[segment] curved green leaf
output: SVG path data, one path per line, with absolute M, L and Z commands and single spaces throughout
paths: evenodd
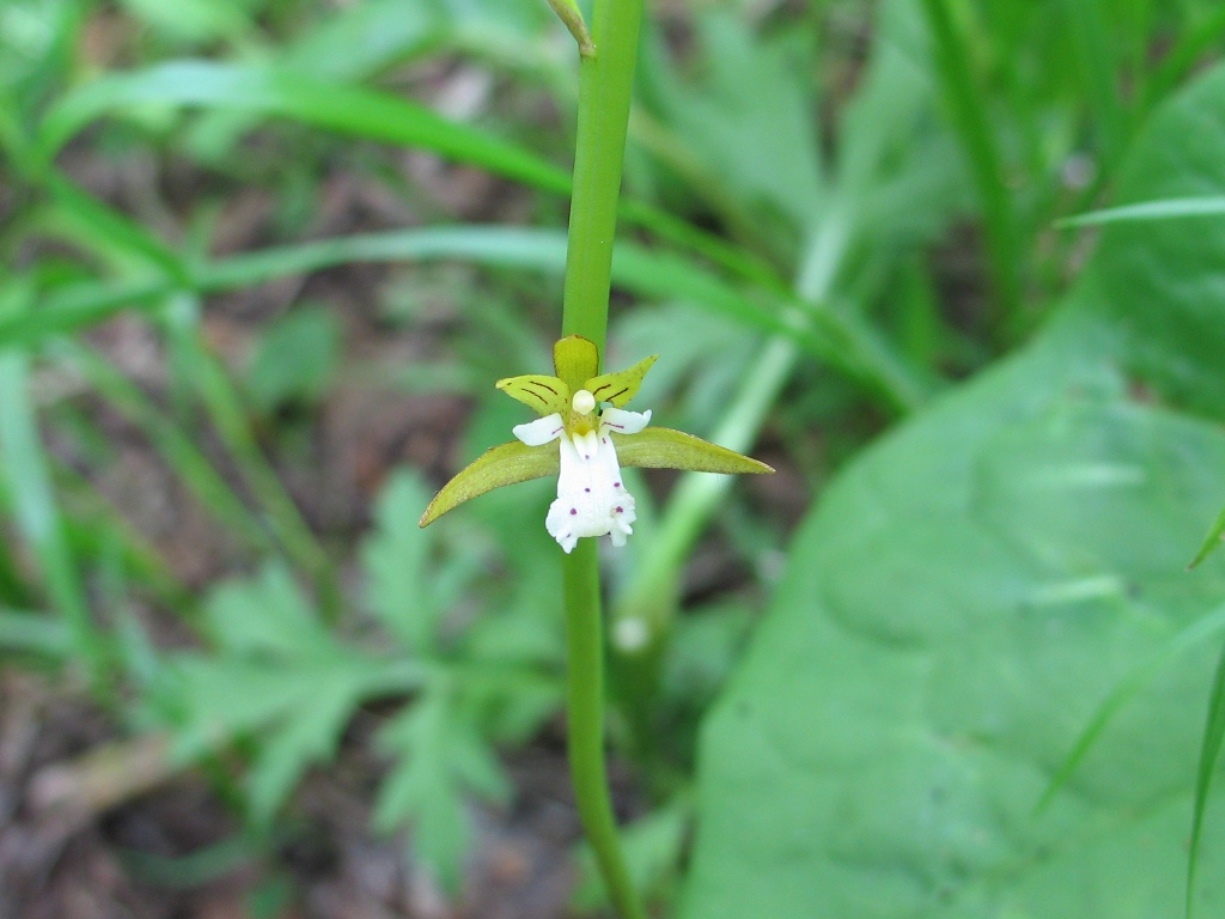
M 419 522 L 420 527 L 425 527 L 455 507 L 498 487 L 558 474 L 560 466 L 559 452 L 555 444 L 530 447 L 516 440 L 490 449 L 450 480 L 438 493 L 426 508 Z
M 612 434 L 620 464 L 624 467 L 665 468 L 724 474 L 770 474 L 776 470 L 766 464 L 686 433 L 667 428 L 647 427 L 641 432 L 631 435 Z

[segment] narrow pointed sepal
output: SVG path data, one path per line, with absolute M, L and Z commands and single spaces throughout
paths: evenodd
M 560 378 L 544 375 L 522 375 L 497 381 L 496 388 L 531 408 L 542 416 L 564 413 L 570 410 L 571 393 L 569 388 Z
M 668 428 L 648 427 L 639 433 L 627 436 L 612 434 L 618 458 L 622 467 L 666 468 L 727 474 L 769 474 L 776 471 L 767 464 L 685 433 Z
M 528 446 L 516 440 L 490 449 L 450 480 L 431 501 L 419 521 L 419 526 L 424 527 L 459 505 L 496 488 L 537 478 L 558 475 L 560 466 L 559 453 L 556 444 Z
M 602 403 L 610 403 L 619 409 L 631 400 L 637 393 L 646 374 L 657 360 L 659 355 L 652 355 L 623 371 L 605 374 L 587 380 L 583 388 L 591 392 L 596 401 Z
M 595 344 L 589 340 L 577 335 L 571 335 L 557 341 L 554 346 L 554 365 L 557 376 L 566 383 L 572 393 L 582 388 L 585 382 L 596 376 L 599 368 L 599 355 Z

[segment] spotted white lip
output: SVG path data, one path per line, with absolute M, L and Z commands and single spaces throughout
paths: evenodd
M 540 446 L 555 440 L 559 440 L 560 462 L 557 495 L 546 516 L 546 528 L 567 554 L 571 552 L 580 538 L 609 535 L 614 546 L 624 546 L 636 519 L 634 498 L 625 487 L 611 433 L 630 435 L 640 432 L 650 422 L 651 412 L 638 413 L 607 406 L 600 413 L 598 427 L 583 434 L 568 432 L 561 414 L 553 414 L 513 428 L 514 435 L 527 446 Z M 595 401 L 584 389 L 574 395 L 575 412 L 586 415 L 595 409 Z

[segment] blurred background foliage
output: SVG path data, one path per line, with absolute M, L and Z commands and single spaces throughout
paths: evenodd
M 1215 0 L 660 0 L 644 29 L 616 264 L 610 365 L 662 355 L 637 401 L 664 423 L 761 456 L 781 473 L 735 489 L 717 477 L 640 476 L 639 533 L 607 561 L 618 791 L 635 878 L 664 916 L 1168 916 L 1182 906 L 1190 826 L 1205 866 L 1225 857 L 1208 795 L 1225 721 L 1225 679 L 1212 670 L 1225 586 L 1220 557 L 1184 572 L 1225 499 L 1225 294 L 1220 283 L 1225 172 L 1225 14 Z M 558 554 L 542 526 L 551 488 L 541 481 L 490 494 L 422 533 L 415 523 L 434 486 L 524 418 L 491 384 L 503 375 L 546 371 L 558 321 L 577 66 L 572 40 L 540 0 L 3 0 L 0 9 L 0 828 L 0 915 L 24 916 L 557 916 L 603 908 L 581 853 L 564 775 Z M 1206 200 L 1202 215 L 1067 229 L 1057 221 L 1102 206 L 1189 198 Z M 1210 916 L 1225 892 L 1207 869 L 1189 899 Z

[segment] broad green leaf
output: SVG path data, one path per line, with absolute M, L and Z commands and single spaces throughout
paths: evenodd
M 1128 368 L 1168 400 L 1215 417 L 1225 419 L 1225 375 L 1222 371 L 1222 356 L 1225 352 L 1225 326 L 1220 265 L 1225 236 L 1225 215 L 1193 218 L 1118 222 L 1105 226 L 1094 263 L 1102 294 L 1092 302 L 1123 340 L 1120 350 Z M 1128 159 L 1121 179 L 1120 204 L 1225 196 L 1225 71 L 1218 68 L 1180 95 L 1149 120 L 1134 155 Z
M 1184 560 L 1204 504 L 1220 499 L 1214 471 L 1225 467 L 1225 436 L 1211 427 L 1131 402 L 1105 360 L 1083 352 L 1076 357 L 1049 345 L 980 379 L 870 451 L 831 487 L 792 545 L 790 571 L 742 669 L 706 726 L 702 755 L 700 825 L 685 917 L 695 919 L 766 915 L 777 919 L 1042 916 L 1048 919 L 1113 919 L 1173 914 L 1181 902 L 1193 767 L 1208 660 L 1192 652 L 1119 713 L 1046 812 L 1035 818 L 1033 808 L 1102 698 L 1151 654 L 1151 648 L 1218 605 L 1225 579 L 1220 568 L 1187 578 Z
M 1225 398 L 1225 291 L 1220 284 L 1220 232 L 1206 219 L 1111 224 L 1072 301 L 1029 349 L 937 402 L 858 459 L 832 484 L 793 541 L 789 571 L 744 663 L 706 725 L 701 756 L 699 830 L 683 919 L 768 915 L 775 919 L 1014 919 L 1131 919 L 1175 915 L 1183 908 L 1191 822 L 1202 830 L 1200 879 L 1218 878 L 1225 851 L 1225 812 L 1218 801 L 1203 810 L 1221 729 L 1215 708 L 1204 731 L 1204 696 L 1212 682 L 1213 648 L 1184 640 L 1211 627 L 1225 591 L 1225 566 L 1211 557 L 1191 575 L 1185 571 L 1207 523 L 1225 496 L 1225 432 L 1187 409 L 1220 417 Z M 1154 117 L 1124 172 L 1123 202 L 1213 195 L 1225 187 L 1225 72 L 1217 69 Z M 1033 809 L 1089 725 L 1097 735 L 1045 811 Z M 1203 879 L 1190 894 L 1199 914 L 1218 915 L 1225 906 L 1221 885 Z M 1154 648 L 1182 649 L 1176 664 L 1154 668 Z M 1093 718 L 1114 699 L 1109 719 L 1100 726 Z

